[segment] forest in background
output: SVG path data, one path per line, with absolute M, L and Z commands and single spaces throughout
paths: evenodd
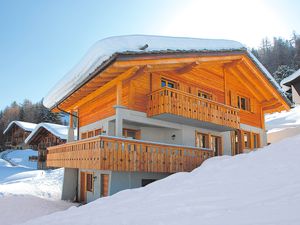
M 271 40 L 267 38 L 262 39 L 262 42 L 260 47 L 256 49 L 255 48 L 251 49 L 252 52 L 274 77 L 279 84 L 281 80 L 290 75 L 300 68 L 300 36 L 294 32 L 289 40 L 279 37 L 275 37 Z M 61 114 L 53 113 L 50 110 L 43 106 L 42 101 L 33 104 L 30 100 L 25 99 L 22 103 L 13 102 L 10 106 L 7 106 L 4 110 L 0 110 L 0 150 L 4 145 L 4 137 L 3 132 L 7 126 L 11 121 L 16 120 L 35 123 L 46 122 L 61 124 L 63 123 Z
M 42 104 L 42 101 L 36 103 L 32 103 L 30 100 L 26 99 L 22 102 L 24 103 L 18 104 L 17 102 L 13 102 L 10 106 L 7 106 L 4 110 L 0 111 L 0 150 L 4 148 L 5 137 L 4 136 L 3 132 L 11 121 L 17 120 L 22 121 L 34 123 L 39 124 L 37 123 L 46 122 L 59 124 L 63 124 L 62 118 L 61 114 L 51 112 L 51 111 Z

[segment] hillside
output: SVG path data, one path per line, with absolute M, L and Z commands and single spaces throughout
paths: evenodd
M 300 223 L 300 165 L 299 161 L 300 157 L 300 136 L 296 136 L 263 148 L 258 151 L 232 157 L 226 156 L 209 159 L 201 166 L 190 173 L 178 173 L 142 188 L 123 191 L 110 197 L 103 198 L 78 208 L 73 207 L 68 210 L 32 220 L 25 223 L 32 225 L 46 224 L 51 225 L 65 225 L 69 224 L 78 225 L 88 224 L 93 225 L 99 224 L 104 225 L 155 225 L 159 224 L 178 225 L 192 225 L 196 224 L 207 225 L 268 225 L 288 225 Z

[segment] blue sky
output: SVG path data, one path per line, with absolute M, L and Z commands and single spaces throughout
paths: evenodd
M 219 0 L 204 1 L 200 0 L 153 0 L 149 1 L 135 0 L 104 1 L 100 0 L 95 1 L 91 0 L 82 1 L 76 0 L 46 0 L 42 1 L 24 0 L 0 0 L 0 26 L 1 30 L 0 41 L 0 110 L 14 101 L 21 102 L 26 98 L 35 102 L 41 100 L 47 93 L 81 58 L 91 46 L 98 40 L 109 36 L 131 34 L 149 34 L 206 38 L 224 38 L 237 40 L 250 47 L 257 47 L 263 37 L 281 36 L 285 38 L 290 38 L 293 30 L 300 32 L 300 22 L 299 17 L 300 1 L 280 1 L 260 0 L 245 1 L 229 0 L 225 1 Z

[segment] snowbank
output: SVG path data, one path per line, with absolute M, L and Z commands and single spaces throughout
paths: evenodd
M 0 208 L 1 216 L 0 221 L 1 225 L 8 225 L 19 224 L 27 221 L 33 218 L 35 218 L 50 214 L 55 212 L 64 210 L 70 207 L 71 205 L 70 203 L 62 201 L 51 201 L 32 196 L 7 196 L 0 198 Z
M 300 221 L 300 165 L 299 161 L 300 157 L 300 136 L 295 136 L 257 151 L 232 157 L 226 156 L 212 158 L 204 162 L 202 166 L 189 173 L 177 173 L 167 178 L 153 183 L 143 188 L 122 191 L 110 197 L 100 199 L 79 208 L 71 208 L 65 211 L 29 221 L 24 224 L 37 225 L 43 224 L 52 225 L 65 225 L 69 224 L 78 225 L 88 224 L 93 225 L 114 225 L 118 224 L 127 225 L 155 225 L 159 224 L 178 225 L 221 225 L 271 225 L 298 225 Z

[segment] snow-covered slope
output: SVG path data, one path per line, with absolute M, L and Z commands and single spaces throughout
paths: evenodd
M 36 154 L 36 151 L 28 150 L 22 150 L 18 151 L 6 151 L 0 153 L 0 223 L 2 225 L 9 225 L 18 224 L 27 220 L 63 210 L 68 208 L 74 204 L 62 201 L 60 201 L 62 188 L 63 173 L 63 169 L 51 170 L 39 170 L 33 169 L 31 164 L 28 164 L 28 156 L 30 155 Z M 12 161 L 15 166 L 1 158 L 8 157 Z
M 12 163 L 12 164 L 17 165 L 20 167 L 24 167 L 32 169 L 37 169 L 37 161 L 30 161 L 29 158 L 31 156 L 38 156 L 38 152 L 34 150 L 30 149 L 25 149 L 27 150 L 8 150 L 7 153 L 5 152 L 2 154 L 5 155 L 5 159 L 6 159 Z
M 167 178 L 153 183 L 143 188 L 123 191 L 112 196 L 100 199 L 79 208 L 72 208 L 66 211 L 29 221 L 25 224 L 36 225 L 44 224 L 51 225 L 65 225 L 69 224 L 78 225 L 88 224 L 93 225 L 99 224 L 104 225 L 151 225 L 163 224 L 174 225 L 251 225 L 300 225 L 300 153 L 299 149 L 300 143 L 300 135 L 266 147 L 260 150 L 246 154 L 242 154 L 232 157 L 226 156 L 212 158 L 204 162 L 204 164 L 190 173 L 177 173 Z
M 273 143 L 292 136 L 299 135 L 300 133 L 300 107 L 299 105 L 289 111 L 284 111 L 280 113 L 275 113 L 267 115 L 265 119 L 266 121 L 266 126 L 268 138 L 268 142 Z

